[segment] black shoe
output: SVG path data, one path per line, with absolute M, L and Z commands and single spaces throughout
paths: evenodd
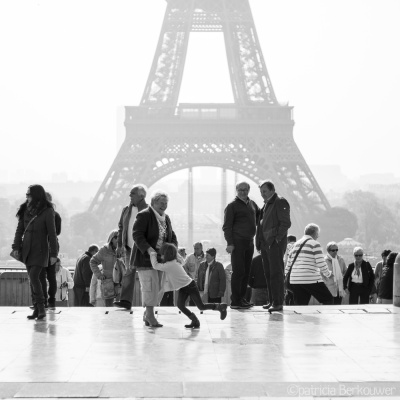
M 223 320 L 226 318 L 227 314 L 227 304 L 225 303 L 220 303 L 222 304 L 217 304 L 216 311 L 217 309 L 220 313 L 220 319 Z
M 115 301 L 113 304 L 115 307 L 124 308 L 128 310 L 131 310 L 131 303 L 128 303 L 130 302 L 123 300 L 119 300 L 121 301 Z
M 250 302 L 249 303 L 246 299 L 242 299 L 242 303 L 246 305 L 250 305 L 248 306 L 253 307 L 254 305 L 254 303 Z
M 38 316 L 38 309 L 36 305 L 33 305 L 33 310 L 34 310 L 32 315 L 28 315 L 27 318 L 30 320 L 36 319 Z
M 273 306 L 268 309 L 269 314 L 270 313 L 274 312 L 283 311 L 283 307 L 282 305 L 280 306 Z
M 40 320 L 46 317 L 46 311 L 43 303 L 38 303 L 38 311 L 37 320 Z
M 249 305 L 247 305 L 241 302 L 242 303 L 233 303 L 230 305 L 231 309 L 248 309 L 252 307 Z
M 200 321 L 199 321 L 194 313 L 190 313 L 192 314 L 188 317 L 192 320 L 191 324 L 187 325 L 185 325 L 185 328 L 193 329 L 198 328 L 200 328 Z
M 272 303 L 268 303 L 268 304 L 262 306 L 264 310 L 265 309 L 270 309 L 268 308 L 272 307 Z
M 55 301 L 56 300 L 49 300 L 48 302 L 48 306 L 47 308 L 50 310 L 56 310 Z M 46 309 L 46 304 L 45 303 L 45 307 Z

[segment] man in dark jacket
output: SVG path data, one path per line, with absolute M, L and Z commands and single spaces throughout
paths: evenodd
M 261 211 L 258 225 L 257 236 L 257 250 L 261 250 L 264 270 L 267 283 L 268 299 L 268 304 L 262 307 L 271 311 L 281 311 L 283 308 L 284 294 L 284 262 L 283 260 L 287 245 L 287 232 L 291 225 L 290 216 L 290 206 L 286 199 L 277 195 L 273 182 L 266 180 L 259 185 L 261 195 L 265 203 Z
M 236 309 L 245 309 L 253 306 L 245 298 L 250 268 L 254 250 L 254 237 L 256 233 L 256 223 L 260 210 L 256 203 L 249 198 L 250 185 L 246 182 L 241 182 L 236 185 L 236 198 L 225 207 L 223 229 L 225 239 L 227 243 L 226 251 L 231 254 L 232 275 L 231 282 L 231 308 Z
M 98 245 L 94 244 L 89 246 L 87 251 L 78 258 L 74 274 L 74 285 L 73 289 L 74 293 L 74 307 L 90 307 L 89 297 L 89 293 L 90 285 L 93 273 L 90 267 L 90 260 L 94 254 L 96 254 L 99 250 Z
M 121 307 L 130 310 L 133 302 L 136 277 L 136 268 L 130 266 L 129 262 L 134 244 L 132 233 L 133 226 L 136 219 L 137 214 L 148 207 L 148 205 L 145 200 L 146 194 L 146 189 L 144 185 L 140 184 L 135 184 L 130 191 L 130 204 L 123 208 L 118 225 L 118 238 L 117 257 L 124 256 L 126 272 L 122 279 L 120 300 L 114 302 L 114 306 Z

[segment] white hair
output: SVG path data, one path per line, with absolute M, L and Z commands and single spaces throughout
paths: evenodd
M 363 253 L 364 253 L 363 248 L 359 246 L 356 246 L 353 251 L 353 256 L 356 252 L 361 251 Z
M 158 190 L 154 192 L 153 193 L 151 197 L 151 205 L 153 205 L 157 202 L 163 197 L 167 199 L 167 201 L 169 201 L 169 197 L 167 193 L 163 191 L 159 190 Z
M 304 234 L 307 235 L 312 236 L 319 232 L 320 230 L 319 226 L 318 225 L 314 223 L 310 223 L 305 227 Z

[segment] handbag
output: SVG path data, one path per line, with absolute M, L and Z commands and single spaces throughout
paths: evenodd
M 294 291 L 291 289 L 290 278 L 291 271 L 294 264 L 297 258 L 303 247 L 308 240 L 310 240 L 310 237 L 303 242 L 297 251 L 293 261 L 290 267 L 288 272 L 285 276 L 284 283 L 285 291 L 292 292 Z
M 18 250 L 13 249 L 10 254 L 11 257 L 20 262 L 22 262 L 22 243 L 18 251 L 18 255 L 17 255 L 14 253 Z M 37 216 L 36 214 L 28 223 L 23 233 L 21 242 L 23 242 L 24 236 L 29 226 L 34 220 Z
M 115 290 L 114 283 L 112 278 L 107 278 L 103 280 L 101 280 L 101 294 L 103 299 L 107 299 L 114 298 L 115 296 Z

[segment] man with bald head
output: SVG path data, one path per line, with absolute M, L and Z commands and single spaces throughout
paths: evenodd
M 231 309 L 244 309 L 249 308 L 253 305 L 248 303 L 245 298 L 252 259 L 254 251 L 254 237 L 256 233 L 256 223 L 260 210 L 256 203 L 249 198 L 250 185 L 246 182 L 239 182 L 236 186 L 236 191 L 237 195 L 233 201 L 229 203 L 225 209 L 223 229 L 225 239 L 227 243 L 226 251 L 231 255 L 232 274 L 231 281 Z
M 123 208 L 120 219 L 118 224 L 117 257 L 124 256 L 126 272 L 122 279 L 122 283 L 120 301 L 115 301 L 113 305 L 130 310 L 133 302 L 136 274 L 136 269 L 131 267 L 129 261 L 131 256 L 131 252 L 134 244 L 132 233 L 133 226 L 137 213 L 148 207 L 148 205 L 145 200 L 146 194 L 146 187 L 141 184 L 137 184 L 132 187 L 129 195 L 131 203 Z

